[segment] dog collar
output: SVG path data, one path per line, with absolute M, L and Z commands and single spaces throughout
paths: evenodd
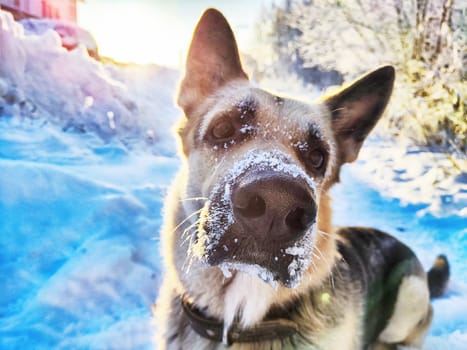
M 182 307 L 185 315 L 192 329 L 199 335 L 203 337 L 214 341 L 221 342 L 228 346 L 234 343 L 248 343 L 265 341 L 270 340 L 280 340 L 291 336 L 299 332 L 298 324 L 288 319 L 282 318 L 264 321 L 252 327 L 243 329 L 235 323 L 228 330 L 224 330 L 224 326 L 223 322 L 217 320 L 204 315 L 189 301 L 187 296 L 183 295 L 181 299 Z

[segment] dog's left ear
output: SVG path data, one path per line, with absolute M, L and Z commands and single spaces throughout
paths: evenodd
M 364 140 L 380 118 L 389 100 L 393 87 L 395 76 L 395 69 L 391 66 L 384 66 L 369 73 L 361 77 L 332 96 L 326 97 L 324 101 L 330 110 L 332 118 L 332 125 L 338 146 L 341 163 L 348 162 L 353 162 L 357 157 Z
M 196 26 L 186 60 L 185 75 L 181 83 L 177 103 L 184 111 L 188 118 L 194 107 L 222 86 L 231 81 L 240 79 L 247 80 L 248 78 L 242 69 L 238 50 L 234 35 L 226 19 L 218 10 L 212 9 L 208 9 L 204 13 Z

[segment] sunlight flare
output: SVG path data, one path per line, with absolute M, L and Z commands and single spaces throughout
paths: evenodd
M 173 66 L 179 66 L 182 51 L 179 38 L 180 34 L 176 32 L 178 18 L 173 18 L 168 14 L 161 11 L 155 11 L 154 7 L 146 3 L 117 2 L 112 4 L 108 3 L 86 3 L 80 5 L 79 18 L 79 24 L 90 31 L 94 36 L 98 44 L 100 54 L 122 62 L 145 63 L 156 63 Z

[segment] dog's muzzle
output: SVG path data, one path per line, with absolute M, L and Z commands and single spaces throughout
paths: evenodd
M 314 182 L 305 172 L 286 155 L 278 152 L 262 153 L 248 154 L 234 166 L 228 175 L 213 191 L 202 224 L 202 238 L 198 241 L 204 244 L 204 259 L 210 266 L 218 266 L 228 274 L 228 270 L 237 270 L 255 274 L 267 282 L 275 283 L 279 281 L 287 287 L 293 287 L 298 284 L 303 273 L 309 265 L 314 244 L 314 229 L 317 213 Z

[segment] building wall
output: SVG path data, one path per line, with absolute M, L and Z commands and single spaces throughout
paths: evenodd
M 73 22 L 76 22 L 77 18 L 77 7 L 76 0 L 0 0 L 0 7 L 13 13 L 16 20 L 29 17 L 42 18 L 51 18 L 60 19 Z

